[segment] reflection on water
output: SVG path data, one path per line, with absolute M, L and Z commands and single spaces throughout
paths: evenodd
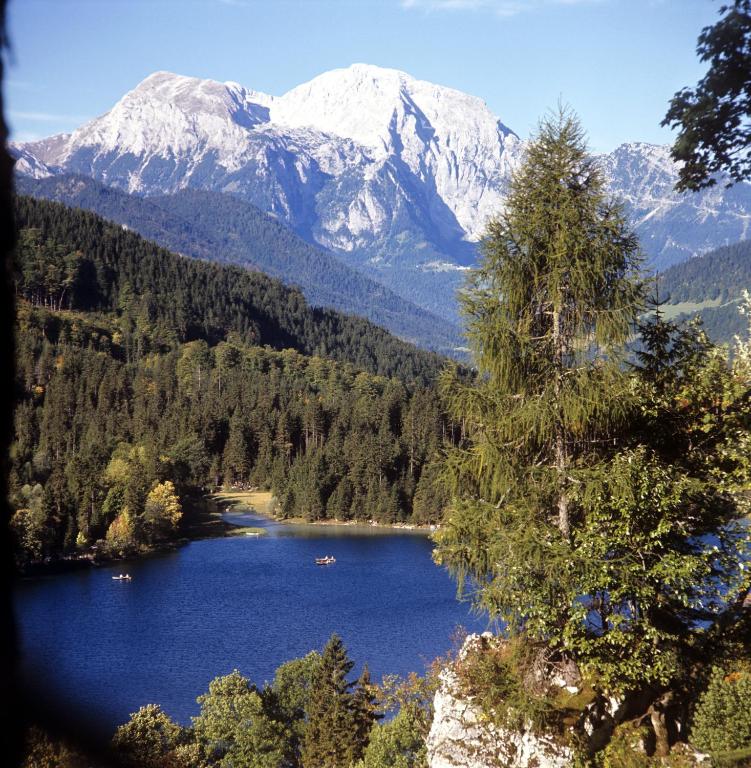
M 288 536 L 310 538 L 336 538 L 350 536 L 374 536 L 378 537 L 398 535 L 410 535 L 428 538 L 430 531 L 424 528 L 390 527 L 386 526 L 372 525 L 365 523 L 329 524 L 313 523 L 281 522 L 250 512 L 231 512 L 223 514 L 223 519 L 232 525 L 265 528 L 268 536 L 277 537 L 284 537 Z
M 237 668 L 258 684 L 271 679 L 278 664 L 322 646 L 334 630 L 341 634 L 359 668 L 366 660 L 376 680 L 385 673 L 424 672 L 426 663 L 449 649 L 451 635 L 458 624 L 477 632 L 486 628 L 485 622 L 470 615 L 467 605 L 456 601 L 454 583 L 430 561 L 431 544 L 424 531 L 404 531 L 366 526 L 285 525 L 254 515 L 233 513 L 226 518 L 236 524 L 267 528 L 265 537 L 243 536 L 192 542 L 178 551 L 133 562 L 25 581 L 17 589 L 16 600 L 27 674 L 39 675 L 75 708 L 98 714 L 103 729 L 109 731 L 147 701 L 160 703 L 170 715 L 186 723 L 197 710 L 195 699 L 214 677 Z M 333 554 L 337 564 L 317 567 L 314 558 Z M 110 577 L 127 570 L 134 580 L 120 583 Z

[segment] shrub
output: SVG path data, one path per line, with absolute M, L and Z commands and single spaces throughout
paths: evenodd
M 751 748 L 751 673 L 747 671 L 736 671 L 728 673 L 720 668 L 715 668 L 706 689 L 699 699 L 695 710 L 691 732 L 692 742 L 701 750 L 712 753 L 727 752 Z
M 523 728 L 529 726 L 538 731 L 555 724 L 557 717 L 552 702 L 544 691 L 533 691 L 528 674 L 532 665 L 533 648 L 525 642 L 524 638 L 516 638 L 509 641 L 488 643 L 484 641 L 470 646 L 460 656 L 455 666 L 461 688 L 465 694 L 474 698 L 488 718 L 500 725 L 511 728 Z

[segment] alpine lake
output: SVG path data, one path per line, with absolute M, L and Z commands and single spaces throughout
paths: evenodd
M 68 714 L 91 724 L 105 738 L 143 704 L 157 703 L 172 717 L 186 726 L 199 709 L 195 698 L 206 691 L 211 679 L 237 669 L 258 686 L 272 680 L 276 666 L 323 646 L 334 631 L 342 637 L 358 673 L 366 662 L 375 681 L 387 674 L 424 673 L 430 662 L 450 649 L 457 628 L 484 632 L 488 623 L 456 598 L 456 586 L 445 570 L 431 562 L 432 544 L 426 531 L 374 527 L 286 524 L 256 514 L 251 507 L 235 506 L 223 515 L 227 523 L 255 528 L 236 536 L 195 540 L 173 551 L 131 561 L 21 580 L 15 591 L 15 610 L 22 654 L 21 671 L 29 685 L 42 685 Z M 317 565 L 316 558 L 334 556 L 334 564 Z M 127 573 L 130 580 L 112 578 Z

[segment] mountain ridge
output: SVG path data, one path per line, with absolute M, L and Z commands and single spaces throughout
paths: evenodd
M 462 282 L 463 270 L 475 263 L 478 243 L 488 218 L 502 209 L 511 173 L 523 154 L 525 143 L 477 97 L 414 78 L 403 72 L 360 64 L 322 74 L 280 96 L 270 96 L 234 83 L 221 83 L 162 72 L 152 75 L 122 97 L 110 111 L 68 134 L 17 146 L 20 173 L 39 176 L 74 172 L 143 196 L 171 194 L 187 187 L 231 194 L 272 215 L 309 242 L 317 245 L 426 310 L 457 322 L 455 292 Z M 751 233 L 751 184 L 721 185 L 699 193 L 680 195 L 673 188 L 678 173 L 666 147 L 631 141 L 599 158 L 614 194 L 623 199 L 652 266 L 660 269 L 712 248 L 743 239 Z
M 43 179 L 19 178 L 16 185 L 19 192 L 91 211 L 119 224 L 124 225 L 170 250 L 195 258 L 239 265 L 258 270 L 301 290 L 311 304 L 365 317 L 409 342 L 448 354 L 462 343 L 458 328 L 410 303 L 318 248 L 309 244 L 279 222 L 246 202 L 222 193 L 186 189 L 172 195 L 143 198 L 110 188 L 84 176 L 62 175 Z
M 445 358 L 405 342 L 367 320 L 330 309 L 309 306 L 300 291 L 266 275 L 232 265 L 212 263 L 175 254 L 144 237 L 98 215 L 57 202 L 19 195 L 14 200 L 16 224 L 37 242 L 19 246 L 44 258 L 72 258 L 69 268 L 74 272 L 72 291 L 56 289 L 84 312 L 110 311 L 127 318 L 124 328 L 138 347 L 140 337 L 152 334 L 154 352 L 178 339 L 183 343 L 200 339 L 212 346 L 237 336 L 245 342 L 278 350 L 292 349 L 304 355 L 330 358 L 373 374 L 423 385 L 431 384 L 446 362 Z M 58 297 L 57 309 L 64 308 Z

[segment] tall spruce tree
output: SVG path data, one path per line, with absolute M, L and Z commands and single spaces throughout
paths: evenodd
M 447 467 L 455 497 L 437 541 L 436 559 L 448 565 L 464 587 L 469 580 L 478 605 L 506 622 L 512 631 L 522 629 L 555 644 L 562 642 L 577 584 L 571 569 L 572 542 L 582 516 L 575 495 L 581 473 L 601 463 L 610 438 L 628 414 L 627 379 L 619 355 L 642 305 L 643 287 L 638 274 L 638 241 L 628 227 L 620 206 L 608 198 L 602 173 L 588 152 L 580 123 L 569 111 L 561 109 L 542 123 L 511 183 L 505 211 L 488 226 L 481 263 L 471 278 L 461 301 L 479 375 L 471 383 L 452 375 L 444 377 L 443 390 L 453 416 L 467 428 L 468 442 L 448 453 Z
M 306 768 L 347 768 L 355 757 L 355 736 L 357 720 L 352 691 L 353 683 L 346 679 L 355 664 L 350 660 L 340 636 L 333 634 L 324 649 L 320 665 L 314 675 L 312 688 L 315 692 L 308 704 L 307 717 L 308 721 L 302 751 L 302 765 Z
M 353 694 L 352 701 L 354 716 L 355 729 L 352 735 L 353 751 L 353 761 L 361 760 L 369 743 L 371 731 L 376 722 L 384 717 L 378 710 L 379 703 L 376 691 L 376 686 L 372 683 L 368 666 L 366 664 L 357 682 Z

